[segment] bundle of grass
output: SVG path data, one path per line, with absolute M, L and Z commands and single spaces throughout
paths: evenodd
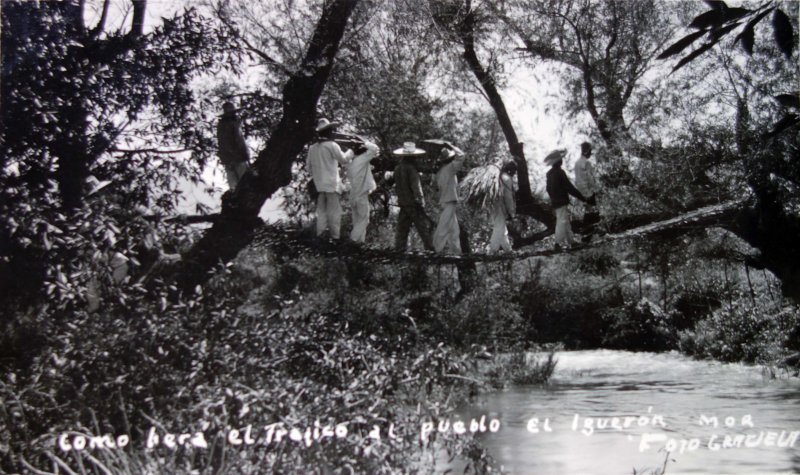
M 486 207 L 490 205 L 500 197 L 500 181 L 501 163 L 490 163 L 473 168 L 460 183 L 461 193 L 469 205 L 481 208 Z

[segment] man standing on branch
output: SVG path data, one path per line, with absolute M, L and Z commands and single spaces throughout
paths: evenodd
M 592 153 L 592 145 L 588 142 L 581 143 L 581 156 L 575 164 L 575 186 L 587 199 L 584 210 L 583 225 L 587 229 L 587 233 L 582 240 L 587 241 L 591 239 L 590 227 L 598 222 L 600 217 L 597 209 L 596 202 L 597 195 L 600 190 L 592 164 L 589 160 Z
M 232 102 L 225 102 L 223 105 L 223 112 L 217 124 L 218 155 L 226 171 L 226 175 L 230 190 L 235 190 L 240 180 L 249 169 L 249 154 L 247 146 L 241 130 L 241 124 L 239 119 L 236 114 L 236 109 Z
M 448 147 L 442 149 L 439 163 L 441 167 L 437 173 L 436 178 L 440 194 L 439 201 L 441 208 L 438 222 L 433 237 L 433 243 L 436 252 L 441 252 L 449 245 L 455 253 L 460 254 L 461 248 L 459 235 L 460 231 L 456 213 L 458 201 L 457 189 L 458 183 L 456 174 L 462 168 L 464 161 L 463 153 Z
M 557 251 L 562 247 L 569 248 L 575 242 L 571 229 L 569 210 L 569 194 L 584 202 L 588 201 L 575 187 L 570 181 L 561 166 L 567 150 L 561 149 L 550 153 L 544 160 L 545 165 L 552 166 L 546 176 L 546 188 L 556 217 L 555 238 Z
M 370 161 L 378 155 L 379 149 L 374 143 L 367 142 L 355 151 L 356 155 L 352 162 L 347 165 L 347 177 L 350 184 L 350 200 L 352 211 L 353 227 L 349 238 L 355 242 L 364 243 L 370 216 L 369 194 L 377 188 L 371 169 Z
M 317 121 L 316 131 L 318 135 L 318 141 L 309 147 L 307 159 L 307 169 L 312 177 L 314 185 L 318 193 L 316 212 L 316 229 L 318 238 L 329 228 L 331 238 L 339 240 L 342 211 L 339 194 L 343 191 L 339 173 L 339 164 L 345 165 L 353 156 L 352 150 L 343 153 L 339 145 L 332 138 L 332 134 L 338 123 L 322 118 Z
M 508 232 L 506 223 L 508 219 L 513 219 L 516 214 L 516 210 L 515 193 L 513 183 L 513 177 L 516 173 L 517 169 L 517 165 L 514 161 L 510 160 L 504 163 L 500 171 L 497 196 L 492 204 L 491 213 L 491 220 L 493 225 L 493 229 L 488 251 L 492 253 L 501 249 L 507 252 L 513 251 L 508 238 Z
M 393 154 L 401 158 L 400 164 L 395 168 L 394 175 L 398 204 L 400 208 L 395 243 L 395 249 L 402 251 L 406 250 L 408 237 L 412 224 L 415 226 L 423 242 L 425 249 L 430 251 L 434 250 L 431 234 L 431 221 L 424 211 L 424 197 L 415 161 L 417 157 L 425 154 L 424 150 L 417 148 L 413 142 L 404 142 L 402 148 L 394 150 Z

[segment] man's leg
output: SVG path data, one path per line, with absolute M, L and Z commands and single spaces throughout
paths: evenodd
M 317 236 L 320 236 L 326 230 L 328 226 L 327 203 L 327 197 L 328 193 L 320 192 L 317 199 L 316 218 L 316 224 Z
M 413 220 L 410 209 L 407 207 L 400 207 L 400 211 L 398 217 L 398 221 L 395 240 L 395 249 L 402 251 L 406 250 L 407 244 L 408 236 Z
M 350 235 L 350 239 L 355 242 L 365 242 L 366 230 L 368 225 L 370 212 L 368 196 L 363 196 L 351 202 L 353 224 L 353 228 Z
M 456 212 L 457 207 L 455 202 L 451 202 L 443 205 L 433 237 L 433 244 L 436 252 L 441 252 L 449 245 L 454 249 L 456 253 L 461 253 L 461 248 L 459 238 L 459 229 Z
M 434 251 L 433 240 L 432 241 L 431 221 L 425 212 L 421 205 L 413 209 L 413 221 L 426 250 Z
M 569 217 L 568 205 L 566 205 L 555 209 L 556 219 L 555 238 L 556 244 L 568 247 L 573 243 L 573 239 Z
M 341 219 L 342 211 L 339 193 L 326 193 L 329 195 L 327 199 L 328 221 L 331 237 L 334 239 L 339 239 L 340 237 Z

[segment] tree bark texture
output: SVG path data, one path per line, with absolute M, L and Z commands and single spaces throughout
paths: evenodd
M 292 164 L 313 136 L 317 104 L 332 69 L 333 62 L 350 16 L 358 0 L 333 0 L 325 3 L 320 17 L 300 68 L 290 77 L 283 89 L 283 116 L 273 131 L 265 147 L 259 154 L 254 164 L 255 174 L 250 173 L 243 178 L 234 192 L 223 195 L 222 210 L 216 222 L 183 257 L 183 261 L 177 272 L 177 282 L 182 290 L 188 290 L 205 281 L 210 270 L 219 263 L 229 261 L 252 240 L 254 230 L 261 223 L 258 214 L 264 202 L 280 188 L 290 183 Z

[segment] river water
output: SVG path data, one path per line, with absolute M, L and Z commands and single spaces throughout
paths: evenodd
M 785 377 L 772 380 L 757 367 L 697 361 L 673 353 L 659 354 L 600 350 L 564 352 L 557 354 L 558 364 L 551 382 L 545 387 L 518 387 L 486 395 L 458 413 L 467 421 L 484 417 L 486 428 L 490 419 L 498 419 L 501 427 L 495 432 L 478 433 L 478 438 L 508 474 L 652 474 L 663 467 L 667 456 L 665 449 L 670 448 L 666 469 L 666 474 L 767 474 L 800 473 L 800 379 Z M 533 417 L 539 417 L 537 428 L 530 422 Z M 591 432 L 584 429 L 587 425 L 596 428 Z

